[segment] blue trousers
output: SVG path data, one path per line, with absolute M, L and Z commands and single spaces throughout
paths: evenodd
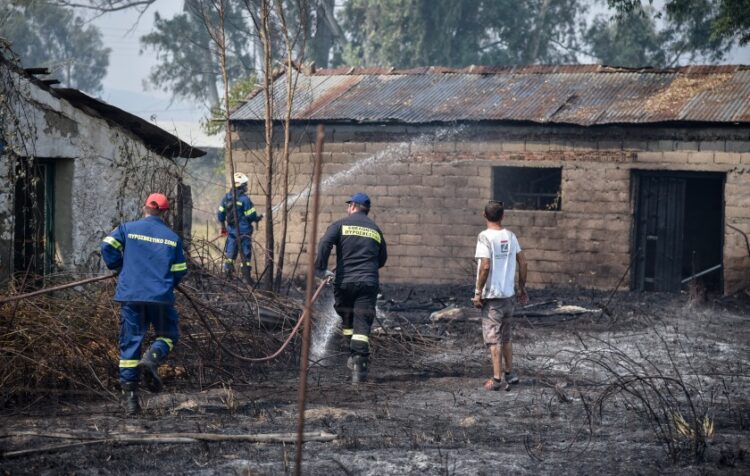
M 233 263 L 237 256 L 238 251 L 236 234 L 236 230 L 232 227 L 228 227 L 225 248 L 225 269 L 233 269 Z M 252 245 L 251 232 L 241 233 L 241 247 L 242 251 L 241 262 L 242 266 L 250 266 L 251 261 Z
M 148 350 L 157 354 L 159 363 L 163 362 L 179 339 L 179 317 L 173 305 L 150 303 L 126 302 L 121 305 L 121 325 L 119 341 L 120 355 L 119 365 L 121 382 L 139 382 L 139 376 L 137 365 L 141 357 L 142 345 L 150 324 L 154 327 L 156 338 Z

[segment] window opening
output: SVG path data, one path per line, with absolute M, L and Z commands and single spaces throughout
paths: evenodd
M 538 210 L 557 211 L 561 210 L 561 168 L 518 167 L 510 166 L 497 166 L 492 168 L 492 199 L 504 202 L 505 209 L 528 210 Z

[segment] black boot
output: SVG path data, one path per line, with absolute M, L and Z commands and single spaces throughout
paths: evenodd
M 241 269 L 243 280 L 249 285 L 253 285 L 254 281 L 251 274 L 251 266 L 247 265 L 248 266 L 242 266 Z
M 223 269 L 224 271 L 225 277 L 230 280 L 233 279 L 234 273 L 234 264 L 231 262 L 225 262 Z
M 353 364 L 352 375 L 352 384 L 357 384 L 365 382 L 367 380 L 368 370 L 368 357 L 358 354 L 354 354 L 351 359 Z
M 149 349 L 138 363 L 138 367 L 143 373 L 144 380 L 148 389 L 156 394 L 162 390 L 163 384 L 158 372 L 158 368 L 161 362 L 162 358 L 159 352 L 152 349 Z
M 138 382 L 121 382 L 123 406 L 125 407 L 127 415 L 135 415 L 141 412 L 138 390 Z

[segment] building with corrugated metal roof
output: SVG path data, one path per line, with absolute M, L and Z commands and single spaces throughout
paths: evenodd
M 315 125 L 326 125 L 322 220 L 323 226 L 345 214 L 344 200 L 355 191 L 364 191 L 373 198 L 373 218 L 383 227 L 391 257 L 382 275 L 385 282 L 444 283 L 472 283 L 475 267 L 473 257 L 476 235 L 485 227 L 481 212 L 488 199 L 503 200 L 507 212 L 503 223 L 517 234 L 529 260 L 530 286 L 577 286 L 612 289 L 622 280 L 636 290 L 676 291 L 694 279 L 713 290 L 731 294 L 750 285 L 750 80 L 750 67 L 734 65 L 696 66 L 658 70 L 576 65 L 493 68 L 341 69 L 291 73 L 296 84 L 291 113 L 293 190 L 288 202 L 293 207 L 289 250 L 300 253 L 305 239 L 304 213 L 312 168 Z M 264 135 L 265 93 L 260 89 L 232 113 L 237 170 L 256 175 L 258 184 L 265 183 Z M 279 75 L 273 84 L 274 148 L 278 160 L 283 136 L 281 125 L 286 109 L 286 74 Z M 264 207 L 259 185 L 253 186 L 253 198 Z M 277 187 L 272 207 L 278 209 L 283 200 Z
M 206 154 L 147 121 L 74 89 L 51 87 L 57 81 L 40 79 L 36 76 L 50 74 L 43 68 L 23 70 L 3 52 L 0 56 L 0 205 L 0 286 L 5 286 L 14 274 L 28 284 L 28 277 L 56 272 L 91 272 L 103 269 L 99 254 L 100 241 L 121 222 L 140 217 L 142 204 L 148 194 L 156 190 L 168 194 L 173 201 L 173 225 L 181 231 L 189 232 L 192 209 L 189 205 L 189 189 L 182 184 L 180 166 L 176 159 L 202 156 Z

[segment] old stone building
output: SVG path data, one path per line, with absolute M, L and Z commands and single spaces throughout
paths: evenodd
M 324 70 L 309 74 L 298 73 L 292 116 L 292 163 L 294 189 L 290 244 L 292 254 L 301 250 L 305 225 L 303 220 L 313 158 L 315 125 L 324 123 L 326 134 L 321 218 L 323 227 L 345 213 L 344 201 L 353 191 L 365 191 L 373 198 L 373 217 L 384 229 L 391 257 L 382 277 L 388 282 L 443 283 L 470 283 L 475 269 L 473 258 L 476 235 L 483 229 L 482 208 L 488 199 L 504 200 L 507 210 L 504 224 L 518 234 L 529 259 L 529 281 L 532 286 L 579 286 L 612 289 L 622 280 L 624 289 L 677 291 L 690 276 L 706 271 L 699 279 L 716 291 L 731 293 L 750 285 L 750 111 L 750 68 L 741 66 L 696 66 L 664 70 L 635 70 L 597 66 L 532 66 L 511 68 L 472 67 L 460 70 L 429 68 L 414 70 Z M 264 183 L 263 92 L 258 91 L 233 113 L 236 167 Z M 274 145 L 278 161 L 282 134 L 280 123 L 286 105 L 284 74 L 274 83 L 276 127 Z M 252 186 L 252 197 L 263 207 L 259 186 Z
M 86 95 L 78 90 L 51 87 L 51 81 L 38 80 L 35 74 L 45 74 L 44 70 L 22 70 L 4 56 L 0 60 L 0 284 L 4 285 L 12 274 L 45 274 L 56 271 L 98 270 L 100 266 L 98 251 L 101 239 L 121 222 L 139 217 L 142 202 L 151 190 L 160 190 L 177 199 L 173 225 L 182 229 L 189 225 L 190 210 L 181 210 L 182 195 L 187 193 L 181 185 L 178 158 L 196 157 L 205 154 L 147 121 Z

